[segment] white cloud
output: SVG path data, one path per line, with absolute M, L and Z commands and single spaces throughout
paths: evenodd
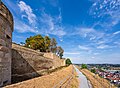
M 90 48 L 86 46 L 79 45 L 78 47 L 83 50 L 90 50 Z
M 91 57 L 93 59 L 96 57 Z
M 101 53 L 92 53 L 95 55 L 99 55 Z
M 95 15 L 93 16 L 99 18 L 100 16 L 101 19 L 105 17 L 104 21 L 105 19 L 104 23 L 103 20 L 99 25 L 103 26 L 104 27 L 109 27 L 114 26 L 120 22 L 120 0 L 95 0 L 91 8 L 90 9 L 90 14 L 93 15 Z
M 81 53 L 79 52 L 66 52 L 63 54 L 67 54 L 70 55 L 68 54 L 73 55 L 77 55 Z
M 100 41 L 100 40 L 96 43 L 99 44 L 103 44 L 107 42 L 103 41 Z
M 77 30 L 76 34 L 78 34 L 83 37 L 85 38 L 89 38 L 89 40 L 94 40 L 99 39 L 104 37 L 105 33 L 98 31 L 97 31 L 93 28 L 83 28 L 85 27 L 81 28 L 79 28 L 79 27 L 75 29 Z
M 15 19 L 15 28 L 18 32 L 22 33 L 27 32 L 37 33 L 37 30 L 33 27 L 29 25 L 28 25 L 21 21 L 17 19 Z
M 99 49 L 104 49 L 110 47 L 107 45 L 100 45 L 96 48 Z
M 118 47 L 120 47 L 120 42 L 118 41 L 114 42 L 114 44 Z
M 40 17 L 40 21 L 41 25 L 40 29 L 42 30 L 39 30 L 46 34 L 50 34 L 55 35 L 61 37 L 67 34 L 66 33 L 66 31 L 65 33 L 64 28 L 65 27 L 61 26 L 61 20 L 62 18 L 60 14 L 61 14 L 61 12 L 58 16 L 54 16 L 56 17 L 50 15 L 50 14 L 45 13 L 45 11 L 42 12 L 42 17 Z
M 18 4 L 18 8 L 19 6 L 20 10 L 22 13 L 20 13 L 21 15 L 22 20 L 18 19 L 20 20 L 15 20 L 15 30 L 16 28 L 18 32 L 23 32 L 21 33 L 25 32 L 29 32 L 38 33 L 46 35 L 53 34 L 51 35 L 55 35 L 61 38 L 62 36 L 66 35 L 66 31 L 65 33 L 64 28 L 61 24 L 62 18 L 61 14 L 61 10 L 59 7 L 59 12 L 58 16 L 52 16 L 44 11 L 46 10 L 44 9 L 42 10 L 40 16 L 36 17 L 37 16 L 33 13 L 33 9 L 28 5 L 24 2 L 22 1 L 21 0 Z M 26 24 L 23 20 L 23 18 L 27 18 L 29 22 L 30 25 L 29 26 L 27 22 Z
M 120 34 L 120 31 L 118 31 L 116 32 L 112 33 L 115 35 Z
M 25 15 L 21 15 L 28 18 L 26 19 L 28 19 L 30 24 L 37 22 L 36 21 L 36 16 L 33 12 L 31 7 L 24 2 L 22 1 L 21 0 L 18 4 L 19 8 L 20 8 L 21 12 L 25 12 L 26 16 Z
M 94 35 L 89 39 L 92 40 L 96 39 L 96 35 L 95 37 Z

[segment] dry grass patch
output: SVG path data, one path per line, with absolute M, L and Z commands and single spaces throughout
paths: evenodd
M 79 84 L 79 82 L 76 70 L 74 69 L 73 75 L 71 80 L 70 80 L 68 85 L 65 87 L 64 86 L 61 88 L 78 88 Z
M 73 66 L 71 65 L 69 66 L 64 68 L 60 70 L 59 70 L 56 72 L 51 73 L 51 74 L 40 77 L 25 81 L 15 84 L 8 86 L 4 87 L 7 88 L 53 88 L 55 84 L 56 85 L 57 84 L 63 79 L 67 76 L 71 74 L 72 74 Z M 76 88 L 73 86 L 77 85 L 76 82 L 77 84 L 77 80 L 76 79 L 72 79 L 74 80 L 70 82 L 72 83 L 70 83 L 72 87 L 68 87 L 71 88 Z M 76 76 L 72 77 L 75 78 L 75 77 Z M 73 81 L 74 84 L 72 84 Z
M 81 72 L 86 75 L 86 76 L 90 81 L 93 87 L 94 88 L 117 88 L 113 85 L 110 85 L 110 82 L 105 79 L 100 77 L 97 75 L 96 75 L 88 70 L 86 69 L 82 69 Z

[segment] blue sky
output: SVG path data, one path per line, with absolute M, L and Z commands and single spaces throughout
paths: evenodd
M 120 0 L 2 0 L 10 10 L 12 13 L 14 17 L 14 23 L 13 42 L 17 43 L 24 42 L 27 37 L 39 34 L 44 35 L 42 36 L 48 35 L 48 36 L 56 38 L 58 45 L 63 47 L 65 52 L 64 53 L 64 57 L 68 57 L 71 58 L 72 62 L 75 63 L 107 63 L 120 64 Z

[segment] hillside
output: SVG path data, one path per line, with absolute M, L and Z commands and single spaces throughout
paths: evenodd
M 79 69 L 82 73 L 86 75 L 86 76 L 90 81 L 93 87 L 96 88 L 117 88 L 115 86 L 110 84 L 110 82 L 109 82 L 105 79 L 100 77 L 97 75 L 96 75 L 88 70 L 86 69 L 81 69 L 83 70 Z
M 78 86 L 78 82 L 77 78 L 76 73 L 72 65 L 68 67 L 66 67 L 56 72 L 51 73 L 53 74 L 47 75 L 40 77 L 25 81 L 19 83 L 4 87 L 5 88 L 60 88 L 60 86 L 63 88 L 77 88 Z

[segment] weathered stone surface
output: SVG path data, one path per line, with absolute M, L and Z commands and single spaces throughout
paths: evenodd
M 5 58 L 6 63 L 7 62 L 10 62 L 11 60 L 11 54 L 10 53 L 6 53 L 4 58 Z
M 58 67 L 66 65 L 62 62 L 64 61 L 62 60 L 55 55 L 51 53 L 46 56 L 50 56 L 49 55 L 54 57 L 50 57 L 48 58 L 43 56 L 43 53 L 27 48 L 20 46 L 21 45 L 12 44 L 13 48 L 12 46 L 12 72 L 13 82 L 16 82 L 32 78 L 38 76 L 39 76 L 41 71 L 45 71 L 49 69 L 53 69 Z
M 0 56 L 0 62 L 2 62 L 3 57 L 2 59 Z
M 0 51 L 2 51 L 6 53 L 10 52 L 9 51 L 9 48 L 8 48 L 4 46 L 0 46 Z
M 13 22 L 14 24 L 12 15 L 6 6 L 1 2 L 0 7 L 0 87 L 3 86 L 4 86 L 11 83 L 11 47 L 12 41 L 11 43 L 12 39 L 13 24 Z
M 0 44 L 1 46 L 5 46 L 6 44 L 4 40 L 2 39 L 0 39 Z
M 4 56 L 4 52 L 0 51 L 0 58 L 3 58 Z
M 44 53 L 44 57 L 48 58 L 49 59 L 53 59 L 53 61 L 55 68 L 61 66 L 65 66 L 65 60 L 63 59 L 61 59 L 53 53 Z

